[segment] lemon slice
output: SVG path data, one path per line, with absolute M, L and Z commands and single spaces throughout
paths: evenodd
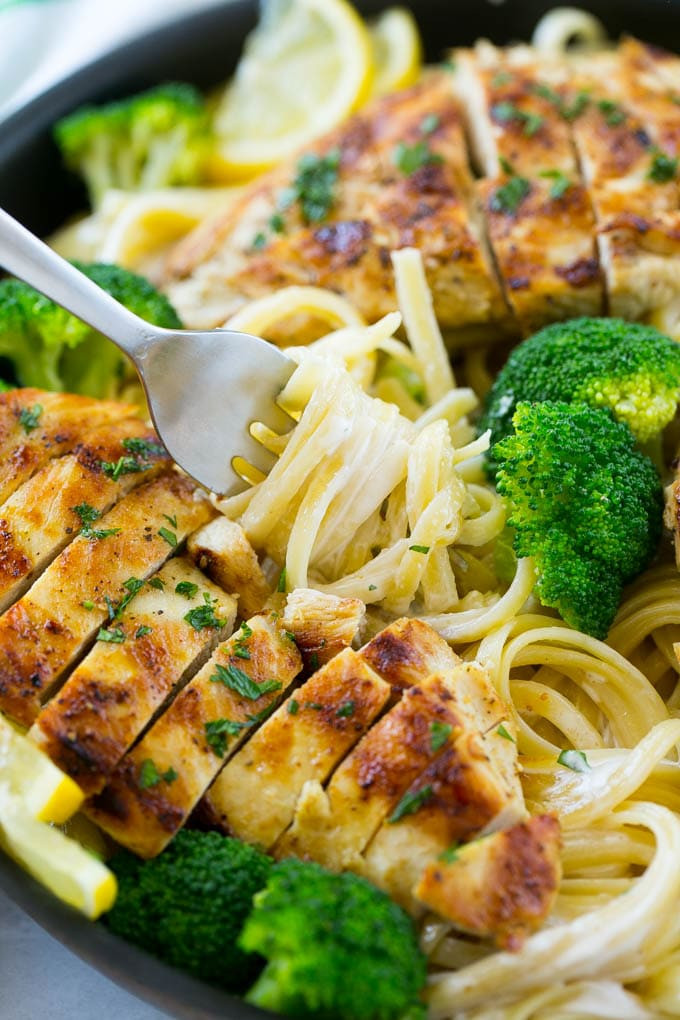
M 266 0 L 260 24 L 248 39 L 234 78 L 218 102 L 214 124 L 219 140 L 211 171 L 214 180 L 245 180 L 281 161 L 321 134 L 331 129 L 362 103 L 370 95 L 373 69 L 372 45 L 368 30 L 351 5 L 344 0 Z
M 375 71 L 371 95 L 378 96 L 407 87 L 415 82 L 419 76 L 422 62 L 422 46 L 416 22 L 412 14 L 404 8 L 389 8 L 371 25 L 371 38 L 373 47 Z
M 36 819 L 62 824 L 76 812 L 83 800 L 83 794 L 75 782 L 63 772 L 25 736 L 21 735 L 4 717 L 0 716 L 0 777 L 10 791 L 22 801 L 28 814 Z
M 0 846 L 42 884 L 64 902 L 82 912 L 91 919 L 95 919 L 114 905 L 117 889 L 115 877 L 103 863 L 60 831 L 33 818 L 20 799 L 9 792 L 6 786 L 0 789 Z

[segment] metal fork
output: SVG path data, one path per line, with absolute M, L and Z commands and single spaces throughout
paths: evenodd
M 206 331 L 173 330 L 156 327 L 134 315 L 0 208 L 0 265 L 40 291 L 116 343 L 134 362 L 146 394 L 151 416 L 161 440 L 176 463 L 203 486 L 218 494 L 231 495 L 245 487 L 233 464 L 237 456 L 266 473 L 275 458 L 250 435 L 249 427 L 255 420 L 280 433 L 289 431 L 294 421 L 274 403 L 296 365 L 274 346 L 254 336 L 222 329 Z

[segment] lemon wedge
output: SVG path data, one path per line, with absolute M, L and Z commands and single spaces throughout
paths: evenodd
M 0 778 L 10 792 L 24 804 L 26 812 L 35 819 L 62 824 L 77 811 L 83 800 L 83 795 L 76 783 L 53 764 L 51 760 L 36 747 L 31 740 L 16 730 L 4 717 L 0 715 Z
M 410 86 L 418 79 L 422 63 L 422 46 L 416 21 L 411 13 L 403 8 L 389 8 L 371 26 L 371 39 L 373 48 L 375 71 L 371 95 L 378 96 Z
M 0 846 L 42 884 L 64 902 L 82 912 L 91 919 L 95 919 L 113 906 L 117 891 L 116 878 L 103 863 L 73 840 L 64 835 L 61 831 L 33 818 L 20 798 L 11 793 L 6 783 L 0 790 Z
M 265 0 L 261 22 L 246 42 L 244 52 L 233 79 L 218 102 L 214 122 L 218 143 L 211 170 L 213 180 L 245 180 L 281 161 L 315 138 L 334 127 L 365 101 L 371 93 L 373 62 L 371 39 L 367 28 L 352 6 L 344 0 Z

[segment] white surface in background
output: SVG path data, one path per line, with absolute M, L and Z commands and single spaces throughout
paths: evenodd
M 229 0 L 0 0 L 0 119 L 8 115 L 28 100 L 78 67 L 145 29 L 187 13 L 209 7 Z

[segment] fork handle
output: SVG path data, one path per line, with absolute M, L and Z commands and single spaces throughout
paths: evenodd
M 6 212 L 0 208 L 0 265 L 109 338 L 136 361 L 141 357 L 146 346 L 159 331 L 133 314 L 72 265 L 53 251 Z

